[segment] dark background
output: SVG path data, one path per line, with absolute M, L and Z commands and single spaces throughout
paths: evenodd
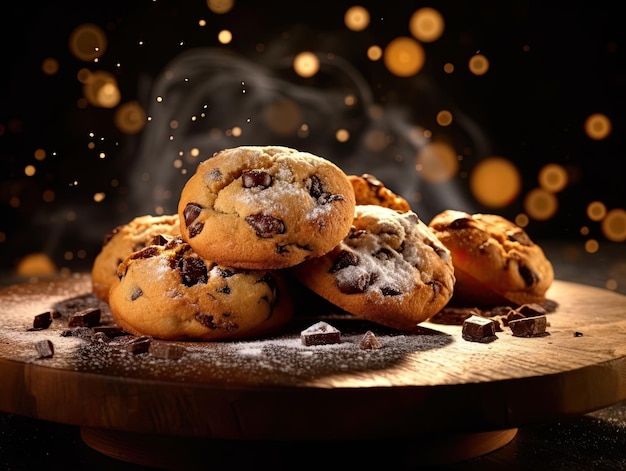
M 511 218 L 524 211 L 522 197 L 537 184 L 537 173 L 547 163 L 557 163 L 568 169 L 569 185 L 558 194 L 559 210 L 549 221 L 531 221 L 526 229 L 536 241 L 564 241 L 581 253 L 587 239 L 597 239 L 601 248 L 611 244 L 584 211 L 591 200 L 601 200 L 608 209 L 625 207 L 623 132 L 625 125 L 624 27 L 616 5 L 608 2 L 458 1 L 276 2 L 236 1 L 233 11 L 221 16 L 210 12 L 204 1 L 139 0 L 135 1 L 13 2 L 0 15 L 0 45 L 2 72 L 0 79 L 0 265 L 6 271 L 14 271 L 23 255 L 44 252 L 61 269 L 88 269 L 104 236 L 110 229 L 158 206 L 168 213 L 176 210 L 177 195 L 189 174 L 183 175 L 171 166 L 186 141 L 197 143 L 203 160 L 222 148 L 246 144 L 281 144 L 320 154 L 350 171 L 369 171 L 410 200 L 419 216 L 427 222 L 437 212 L 456 204 L 460 209 L 498 213 Z M 83 93 L 77 75 L 81 67 L 115 74 L 124 103 L 135 99 L 150 113 L 163 72 L 189 52 L 216 53 L 240 67 L 235 71 L 198 59 L 194 69 L 181 70 L 193 77 L 190 87 L 202 95 L 195 104 L 161 106 L 162 119 L 188 119 L 188 111 L 201 112 L 199 104 L 210 103 L 206 120 L 177 134 L 174 145 L 166 141 L 169 134 L 152 129 L 133 136 L 122 134 L 113 123 L 115 109 L 76 106 Z M 418 76 L 406 78 L 393 77 L 380 62 L 369 62 L 364 53 L 371 43 L 384 47 L 393 37 L 409 36 L 408 18 L 420 6 L 434 6 L 444 17 L 446 29 L 440 40 L 424 45 L 427 61 Z M 303 49 L 332 54 L 352 67 L 372 101 L 386 110 L 386 122 L 375 122 L 366 109 L 338 112 L 330 105 L 336 93 L 355 86 L 348 74 L 322 74 L 311 80 L 300 79 L 290 70 L 290 59 Z M 487 156 L 502 156 L 514 162 L 524 178 L 520 196 L 507 207 L 484 208 L 468 192 L 468 176 L 476 164 Z M 417 126 L 431 130 L 434 138 L 447 139 L 463 157 L 458 177 L 448 185 L 424 183 L 414 170 L 414 147 L 407 129 Z M 264 105 L 280 96 L 300 98 L 312 131 L 307 138 L 278 136 L 257 124 Z M 80 61 L 69 52 L 68 41 L 72 29 L 89 21 L 101 26 L 107 34 L 107 49 L 97 64 Z M 365 155 L 358 140 L 374 125 L 386 130 L 393 144 L 381 155 Z M 345 10 L 354 3 L 367 6 L 372 20 L 365 32 L 350 32 L 342 22 Z M 612 122 L 612 134 L 598 142 L 584 135 L 583 122 L 592 113 L 604 113 Z M 491 61 L 486 75 L 471 75 L 466 62 L 479 51 Z M 454 123 L 445 129 L 436 124 L 435 114 L 442 109 L 453 111 Z M 47 56 L 59 60 L 59 72 L 48 77 L 40 68 Z M 351 140 L 338 144 L 333 133 L 339 125 L 351 131 Z M 230 45 L 219 45 L 216 32 L 228 28 L 235 37 Z M 242 137 L 230 137 L 223 131 L 241 125 Z M 30 164 L 36 165 L 36 175 L 27 178 L 23 169 Z M 33 158 L 36 148 L 47 151 L 43 162 Z M 54 201 L 44 202 L 42 196 L 45 190 L 54 191 Z M 95 203 L 92 196 L 99 191 L 107 194 L 103 202 Z M 443 72 L 445 62 L 456 66 L 452 74 Z M 194 171 L 196 162 L 184 162 L 189 173 Z M 221 129 L 220 138 L 209 137 L 214 129 Z M 169 92 L 185 91 L 181 84 Z

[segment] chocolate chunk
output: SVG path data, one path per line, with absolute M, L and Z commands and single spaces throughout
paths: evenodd
M 359 348 L 365 350 L 378 349 L 382 347 L 381 343 L 372 331 L 368 330 L 361 339 L 359 343 Z
M 317 322 L 319 323 L 314 324 L 301 332 L 301 340 L 303 345 L 308 346 L 318 345 L 335 344 L 341 342 L 341 334 L 339 330 L 324 321 Z
M 171 239 L 161 234 L 159 234 L 154 236 L 150 244 L 151 245 L 165 246 L 168 242 Z
M 171 343 L 161 342 L 152 342 L 149 347 L 149 354 L 157 358 L 166 359 L 170 359 L 174 360 L 179 359 L 183 356 L 184 352 L 184 348 L 180 345 Z
M 99 308 L 90 308 L 78 312 L 70 316 L 68 322 L 68 327 L 91 327 L 99 325 L 100 321 L 101 311 Z
M 506 235 L 508 240 L 520 243 L 521 245 L 530 247 L 534 244 L 529 237 L 526 232 L 521 229 L 517 230 L 507 231 Z
M 390 287 L 382 287 L 381 289 L 381 293 L 385 296 L 397 296 L 401 294 L 401 291 L 397 290 L 396 288 Z
M 208 280 L 208 271 L 206 265 L 202 259 L 197 257 L 181 257 L 178 263 L 178 268 L 180 272 L 182 282 L 185 286 L 190 287 L 199 284 L 206 284 Z
M 51 325 L 52 321 L 52 313 L 49 311 L 36 315 L 33 320 L 33 326 L 31 330 L 40 330 L 47 329 Z
M 343 277 L 337 279 L 337 286 L 340 291 L 345 294 L 356 294 L 365 292 L 372 283 L 372 274 L 364 270 L 356 271 L 349 277 L 351 278 Z
M 524 304 L 518 307 L 516 311 L 521 314 L 525 317 L 531 317 L 545 315 L 546 311 L 540 304 L 534 303 L 530 303 L 528 304 Z
M 185 225 L 188 227 L 197 219 L 201 212 L 202 208 L 199 204 L 193 203 L 188 203 L 185 207 L 183 213 Z
M 92 333 L 102 333 L 109 337 L 115 337 L 125 335 L 127 335 L 121 327 L 117 326 L 97 326 L 92 328 Z
M 495 334 L 496 326 L 494 320 L 473 314 L 463 322 L 462 329 L 462 336 L 465 340 L 485 343 L 493 341 L 497 339 Z
M 546 334 L 547 319 L 545 315 L 541 315 L 539 316 L 527 317 L 520 319 L 511 320 L 508 325 L 512 332 L 513 336 L 520 337 L 528 337 L 541 336 Z
M 539 281 L 539 275 L 533 270 L 529 268 L 524 265 L 520 265 L 518 269 L 520 275 L 524 281 L 527 286 L 531 286 Z
M 134 301 L 143 296 L 143 291 L 141 288 L 137 287 L 132 291 L 131 296 L 131 301 Z
M 154 257 L 160 254 L 159 248 L 155 246 L 149 246 L 134 252 L 130 255 L 130 259 L 134 260 L 139 259 L 145 259 Z
M 140 337 L 135 337 L 124 344 L 125 350 L 133 354 L 134 355 L 148 352 L 152 339 L 151 337 L 147 336 L 138 336 Z
M 245 218 L 246 222 L 254 229 L 257 236 L 264 238 L 271 237 L 276 234 L 283 234 L 286 230 L 284 223 L 281 219 L 265 214 L 257 214 L 253 215 L 250 215 Z
M 583 333 L 578 331 L 575 331 L 574 333 L 574 337 L 582 337 L 583 335 Z
M 472 219 L 463 217 L 464 218 L 460 218 L 456 219 L 449 224 L 449 229 L 453 230 L 457 230 L 464 229 L 472 227 Z
M 215 322 L 215 316 L 207 313 L 197 313 L 194 317 L 199 323 L 208 328 L 213 330 L 217 329 L 221 329 L 225 331 L 233 331 L 239 328 L 238 324 L 228 320 L 224 320 L 219 324 Z
M 38 352 L 39 358 L 49 358 L 53 357 L 54 353 L 54 345 L 50 340 L 46 339 L 35 343 L 35 348 Z
M 256 170 L 252 170 L 242 173 L 242 183 L 245 188 L 261 187 L 266 188 L 270 186 L 272 182 L 272 178 L 270 174 L 264 171 Z
M 356 253 L 345 250 L 341 250 L 337 256 L 329 272 L 330 273 L 335 273 L 344 268 L 350 266 L 354 266 L 358 265 L 359 261 L 358 255 Z
M 325 191 L 323 184 L 321 180 L 318 176 L 314 175 L 305 180 L 305 186 L 308 190 L 311 197 L 312 197 L 316 200 L 318 204 L 323 205 L 336 200 L 343 200 L 343 195 L 334 195 L 329 192 Z

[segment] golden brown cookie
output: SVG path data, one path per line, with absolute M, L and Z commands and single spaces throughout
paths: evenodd
M 405 212 L 411 210 L 409 203 L 402 197 L 396 194 L 389 189 L 379 180 L 371 174 L 366 173 L 361 175 L 348 175 L 348 178 L 353 186 L 357 205 L 377 205 L 387 207 L 401 212 Z
M 272 333 L 284 325 L 293 316 L 293 304 L 285 285 L 281 272 L 265 270 L 245 270 L 228 267 L 202 259 L 194 250 L 178 236 L 161 246 L 152 245 L 132 254 L 121 263 L 118 269 L 119 281 L 111 287 L 109 302 L 114 321 L 127 332 L 136 335 L 145 335 L 164 340 L 218 340 L 260 337 Z
M 350 228 L 355 204 L 354 192 L 346 174 L 332 162 L 312 154 L 285 147 L 244 146 L 219 152 L 199 165 L 196 172 L 188 181 L 182 191 L 178 209 L 182 237 L 203 257 L 228 266 L 253 269 L 274 269 L 292 266 L 307 259 L 325 254 L 341 241 Z
M 292 268 L 293 274 L 307 287 L 340 308 L 358 317 L 400 330 L 414 330 L 419 323 L 428 319 L 444 307 L 452 296 L 454 285 L 454 271 L 449 252 L 412 210 L 402 213 L 386 207 L 374 205 L 357 205 L 352 228 L 347 236 L 329 253 L 321 257 L 308 260 Z
M 428 225 L 441 242 L 450 250 L 457 280 L 453 300 L 455 304 L 474 305 L 490 305 L 540 303 L 546 300 L 545 296 L 554 279 L 553 267 L 540 246 L 534 243 L 523 229 L 512 222 L 498 215 L 486 214 L 469 214 L 465 212 L 453 210 L 446 210 L 434 217 Z
M 145 215 L 137 217 L 125 224 L 116 227 L 105 236 L 101 250 L 96 257 L 92 266 L 92 286 L 94 294 L 104 301 L 108 300 L 110 286 L 116 280 L 118 265 L 128 256 L 132 253 L 151 244 L 156 236 L 175 236 L 180 234 L 179 219 L 178 214 L 161 216 Z

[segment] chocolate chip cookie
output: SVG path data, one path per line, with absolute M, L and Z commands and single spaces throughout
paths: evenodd
M 117 267 L 130 254 L 151 244 L 154 238 L 160 236 L 175 236 L 180 234 L 179 219 L 178 214 L 161 216 L 145 215 L 137 217 L 125 224 L 116 227 L 105 236 L 101 250 L 96 257 L 92 266 L 92 287 L 95 295 L 104 301 L 108 300 L 110 286 L 117 278 Z
M 161 245 L 152 245 L 131 254 L 118 267 L 118 280 L 110 290 L 109 303 L 114 320 L 126 332 L 136 335 L 144 335 L 166 340 L 217 340 L 259 337 L 272 333 L 284 325 L 293 316 L 293 304 L 285 284 L 285 280 L 280 272 L 265 270 L 244 270 L 225 266 L 203 259 L 179 236 Z
M 455 278 L 450 253 L 413 211 L 399 212 L 390 208 L 376 205 L 357 205 L 351 230 L 345 238 L 329 253 L 321 257 L 308 260 L 289 270 L 307 287 L 340 308 L 356 316 L 396 329 L 409 331 L 438 312 L 447 304 L 453 293 Z
M 345 173 L 330 161 L 312 154 L 285 147 L 244 146 L 221 151 L 202 162 L 182 190 L 178 211 L 180 217 L 182 237 L 203 257 L 228 266 L 252 269 L 273 269 L 290 267 L 310 258 L 318 257 L 332 250 L 348 232 L 352 223 L 355 204 L 353 188 Z
M 546 293 L 554 279 L 553 267 L 540 246 L 533 242 L 526 232 L 519 226 L 499 215 L 487 214 L 469 214 L 465 212 L 453 210 L 446 210 L 434 217 L 428 225 L 440 241 L 450 250 L 457 280 L 453 300 L 455 304 L 462 304 L 471 306 L 536 303 L 543 303 L 546 299 Z
M 353 186 L 355 197 L 356 205 L 367 205 L 369 204 L 387 207 L 402 212 L 412 210 L 407 200 L 396 194 L 388 188 L 379 180 L 374 175 L 365 173 L 360 175 L 347 175 Z

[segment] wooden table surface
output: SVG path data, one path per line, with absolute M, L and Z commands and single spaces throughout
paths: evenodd
M 183 357 L 177 360 L 160 359 L 148 354 L 132 354 L 114 342 L 106 344 L 75 337 L 62 337 L 68 314 L 94 304 L 103 307 L 102 323 L 112 322 L 104 307 L 90 295 L 90 279 L 85 274 L 0 289 L 0 375 L 4 382 L 0 394 L 0 410 L 46 420 L 89 427 L 141 433 L 233 439 L 318 439 L 372 438 L 421 434 L 471 432 L 498 430 L 593 411 L 626 399 L 626 296 L 603 289 L 556 280 L 548 295 L 560 305 L 555 312 L 548 314 L 548 335 L 534 338 L 515 337 L 505 330 L 490 344 L 462 340 L 460 325 L 424 323 L 416 334 L 401 334 L 344 316 L 321 313 L 321 317 L 299 316 L 282 336 L 269 339 L 219 343 L 185 342 Z M 311 347 L 302 346 L 298 332 L 322 318 L 342 330 L 342 344 Z M 44 331 L 27 331 L 35 315 L 52 307 L 64 314 Z M 384 346 L 379 350 L 360 350 L 357 343 L 367 329 L 373 330 Z M 43 338 L 50 339 L 56 347 L 53 358 L 39 358 L 33 344 Z

